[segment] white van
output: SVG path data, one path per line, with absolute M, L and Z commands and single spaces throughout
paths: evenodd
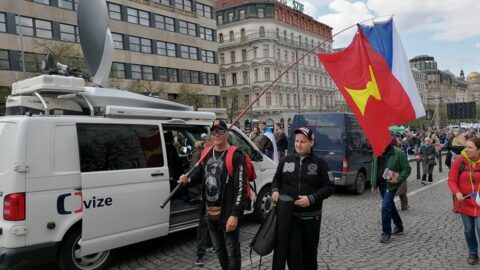
M 166 235 L 173 232 L 195 227 L 198 221 L 198 202 L 188 199 L 189 195 L 186 190 L 177 195 L 163 209 L 159 207 L 176 184 L 175 176 L 185 172 L 188 168 L 190 151 L 202 133 L 208 133 L 209 125 L 215 117 L 214 113 L 196 112 L 183 105 L 122 91 L 83 86 L 79 78 L 44 75 L 14 84 L 12 94 L 7 101 L 7 113 L 16 114 L 0 117 L 0 192 L 3 214 L 0 218 L 0 269 L 6 269 L 18 264 L 25 265 L 58 261 L 60 269 L 104 269 L 111 260 L 115 248 Z M 254 202 L 254 214 L 261 218 L 265 210 L 269 208 L 270 186 L 277 164 L 261 154 L 247 136 L 234 127 L 230 133 L 230 142 L 249 154 L 254 162 L 258 178 L 256 184 L 259 196 Z

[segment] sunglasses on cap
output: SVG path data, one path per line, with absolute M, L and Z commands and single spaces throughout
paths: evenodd
M 211 135 L 214 136 L 219 135 L 223 135 L 227 132 L 226 130 L 219 129 L 211 131 Z

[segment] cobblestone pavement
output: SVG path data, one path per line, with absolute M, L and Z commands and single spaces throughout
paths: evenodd
M 320 243 L 318 257 L 319 269 L 341 270 L 346 269 L 471 269 L 479 268 L 467 264 L 467 249 L 460 217 L 451 211 L 452 199 L 446 183 L 447 172 L 435 173 L 433 184 L 425 186 L 415 179 L 415 169 L 413 171 L 408 184 L 409 201 L 412 206 L 409 210 L 400 212 L 405 228 L 405 235 L 395 237 L 387 244 L 379 243 L 379 237 L 381 232 L 380 213 L 380 196 L 367 191 L 361 195 L 352 195 L 345 191 L 340 190 L 333 196 L 324 202 Z M 126 247 L 118 250 L 118 256 L 109 269 L 113 270 L 134 269 L 220 269 L 214 253 L 207 253 L 206 263 L 203 268 L 194 266 L 195 256 L 195 230 L 188 230 L 165 237 Z M 241 238 L 242 260 L 243 269 L 259 269 L 259 256 L 252 254 L 252 265 L 249 256 L 249 244 L 260 224 L 247 220 L 242 225 Z M 263 257 L 261 269 L 270 269 L 272 256 Z M 53 265 L 49 265 L 30 269 L 52 269 Z

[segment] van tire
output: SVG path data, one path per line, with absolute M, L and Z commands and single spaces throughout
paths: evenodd
M 70 231 L 64 238 L 62 242 L 58 256 L 58 265 L 61 270 L 100 270 L 105 269 L 110 264 L 113 259 L 115 252 L 114 250 L 104 251 L 106 252 L 97 253 L 80 258 L 75 256 L 75 252 L 79 252 L 80 248 L 78 244 L 81 238 L 81 228 L 77 227 Z
M 271 191 L 269 186 L 267 186 L 262 189 L 256 198 L 254 207 L 254 211 L 253 216 L 256 221 L 260 222 L 264 221 L 263 220 L 266 216 L 268 212 L 272 207 L 271 195 Z
M 365 191 L 366 185 L 366 177 L 364 173 L 362 172 L 358 172 L 356 176 L 354 185 L 352 186 L 352 190 L 354 193 L 355 194 L 359 195 L 363 193 Z

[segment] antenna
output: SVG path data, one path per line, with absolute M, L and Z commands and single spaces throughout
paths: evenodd
M 108 8 L 105 0 L 82 0 L 78 2 L 78 8 L 77 17 L 82 51 L 86 61 L 87 66 L 92 76 L 92 82 L 103 87 L 108 87 L 108 79 L 112 63 L 114 50 L 113 41 L 109 26 Z

